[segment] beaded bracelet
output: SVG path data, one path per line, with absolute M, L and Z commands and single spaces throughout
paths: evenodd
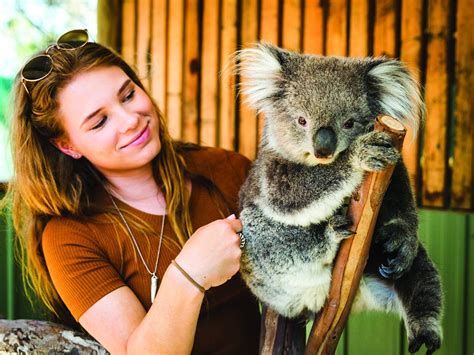
M 206 291 L 204 287 L 203 287 L 192 278 L 175 260 L 172 260 L 172 263 L 185 277 L 195 286 L 203 293 Z

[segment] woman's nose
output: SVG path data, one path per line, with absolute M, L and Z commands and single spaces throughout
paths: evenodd
M 117 113 L 119 118 L 118 122 L 119 128 L 120 133 L 125 133 L 129 130 L 133 130 L 137 127 L 139 119 L 138 115 L 123 108 L 120 108 Z

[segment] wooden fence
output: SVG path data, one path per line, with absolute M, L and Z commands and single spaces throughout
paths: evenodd
M 474 85 L 474 43 L 472 31 L 474 27 L 474 5 L 472 0 L 209 0 L 99 0 L 99 40 L 118 49 L 129 63 L 135 66 L 166 117 L 174 138 L 237 150 L 251 158 L 255 156 L 264 118 L 243 105 L 235 89 L 236 79 L 226 67 L 232 54 L 238 49 L 259 41 L 268 41 L 288 49 L 314 54 L 352 56 L 386 56 L 398 58 L 407 64 L 421 83 L 427 107 L 426 124 L 415 144 L 405 145 L 404 158 L 410 172 L 420 206 L 445 209 L 470 210 L 474 209 L 473 178 L 473 158 L 474 118 L 470 90 Z

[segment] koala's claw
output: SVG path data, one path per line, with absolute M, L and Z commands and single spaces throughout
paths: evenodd
M 334 215 L 329 219 L 328 223 L 328 227 L 332 233 L 335 237 L 335 238 L 339 240 L 348 238 L 354 235 L 356 233 L 348 229 L 353 223 L 351 218 L 347 216 L 343 215 Z
M 431 354 L 435 351 L 440 348 L 442 335 L 441 334 L 441 328 L 438 321 L 434 320 L 430 320 L 426 321 L 422 320 L 423 321 L 413 322 L 416 324 L 410 324 L 409 348 L 408 349 L 410 353 L 416 353 L 424 343 L 427 349 L 426 354 Z
M 373 131 L 361 137 L 356 144 L 355 155 L 355 160 L 360 168 L 366 171 L 380 171 L 384 169 L 389 165 L 393 165 L 397 163 L 401 156 L 399 151 L 393 146 L 393 142 L 390 136 L 384 132 Z
M 375 242 L 381 249 L 382 254 L 386 257 L 386 261 L 379 266 L 379 272 L 382 277 L 395 280 L 401 277 L 409 270 L 418 251 L 418 241 L 415 235 L 410 234 L 402 223 L 390 223 L 384 225 L 376 231 Z

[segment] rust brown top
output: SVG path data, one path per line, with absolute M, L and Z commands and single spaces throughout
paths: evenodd
M 119 287 L 128 286 L 136 295 L 146 310 L 150 309 L 150 276 L 135 251 L 132 242 L 127 234 L 108 220 L 99 216 L 96 221 L 79 221 L 64 217 L 52 219 L 47 225 L 43 235 L 42 245 L 48 269 L 54 284 L 60 296 L 76 320 L 89 308 L 102 297 Z M 207 291 L 201 310 L 196 332 L 193 353 L 201 353 L 251 354 L 258 352 L 258 346 L 260 319 L 257 303 L 238 274 L 224 284 Z M 246 176 L 250 165 L 249 160 L 236 153 L 214 148 L 183 153 L 190 172 L 208 178 L 229 201 L 230 211 L 223 210 L 223 206 L 202 180 L 197 178 L 192 180 L 192 190 L 190 198 L 190 214 L 194 229 L 232 213 L 237 213 L 238 191 Z M 164 229 L 165 239 L 163 243 L 158 269 L 160 279 L 169 265 L 179 252 L 180 248 L 170 225 L 166 221 Z M 150 268 L 154 264 L 160 235 L 146 236 L 136 231 L 131 227 L 145 259 Z M 161 229 L 161 217 L 140 211 L 118 200 L 119 209 L 133 213 L 154 227 L 158 234 Z M 105 205 L 111 204 L 110 199 L 102 188 L 97 195 L 98 202 Z

